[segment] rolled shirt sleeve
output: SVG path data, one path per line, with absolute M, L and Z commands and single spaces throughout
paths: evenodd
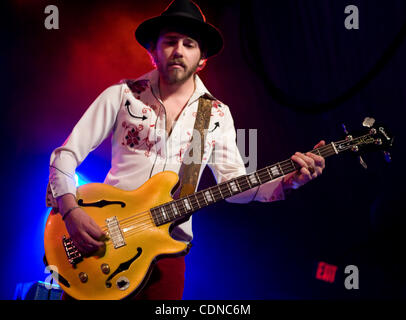
M 224 108 L 224 124 L 220 135 L 216 142 L 208 164 L 212 171 L 218 184 L 236 177 L 247 174 L 246 169 L 236 142 L 236 132 L 232 116 L 228 106 L 223 104 L 221 108 Z M 247 203 L 253 201 L 268 202 L 280 200 L 284 200 L 285 196 L 282 185 L 282 177 L 273 180 L 231 197 L 227 198 L 226 201 L 234 203 Z

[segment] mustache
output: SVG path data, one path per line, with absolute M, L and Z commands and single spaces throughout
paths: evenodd
M 182 60 L 172 60 L 168 62 L 167 65 L 168 67 L 172 65 L 179 65 L 183 67 L 184 68 L 186 68 L 186 66 Z

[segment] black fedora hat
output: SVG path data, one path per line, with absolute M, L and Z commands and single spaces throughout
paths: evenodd
M 141 23 L 135 31 L 135 37 L 140 44 L 147 49 L 149 48 L 151 41 L 153 42 L 157 40 L 160 32 L 163 28 L 168 28 L 173 27 L 177 30 L 181 30 L 193 38 L 199 38 L 203 43 L 207 51 L 207 58 L 220 52 L 223 46 L 223 39 L 220 32 L 213 26 L 206 22 L 205 17 L 198 6 L 193 2 L 189 0 L 173 0 L 161 15 L 147 20 Z

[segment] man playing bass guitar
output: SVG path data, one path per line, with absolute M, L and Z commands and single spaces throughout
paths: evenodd
M 224 43 L 220 32 L 206 21 L 199 7 L 189 0 L 174 0 L 161 15 L 144 21 L 135 32 L 136 40 L 148 51 L 155 68 L 150 72 L 134 80 L 125 80 L 104 90 L 90 106 L 76 125 L 63 145 L 52 152 L 50 163 L 50 178 L 47 197 L 48 205 L 57 208 L 76 247 L 84 256 L 90 255 L 102 246 L 105 233 L 78 203 L 76 197 L 75 170 L 91 151 L 95 149 L 112 133 L 112 157 L 111 168 L 103 183 L 125 190 L 135 190 L 157 173 L 167 170 L 179 173 L 186 150 L 189 148 L 200 97 L 205 97 L 211 100 L 212 105 L 209 126 L 203 150 L 201 168 L 207 165 L 212 169 L 218 183 L 246 174 L 246 170 L 237 146 L 233 120 L 229 107 L 212 96 L 197 74 L 205 65 L 208 59 L 220 52 Z M 284 199 L 286 190 L 298 188 L 321 174 L 325 166 L 324 158 L 316 154 L 296 152 L 290 159 L 300 166 L 298 170 L 231 197 L 227 201 L 238 203 L 247 203 L 254 200 L 265 202 Z M 185 268 L 184 256 L 160 259 L 156 264 L 150 278 L 142 290 L 131 297 L 137 299 L 182 299 Z M 171 237 L 189 243 L 192 239 L 192 218 L 171 229 Z M 325 141 L 320 141 L 315 148 L 325 145 Z

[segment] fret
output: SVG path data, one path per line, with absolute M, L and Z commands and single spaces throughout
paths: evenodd
M 236 185 L 234 180 L 229 181 L 231 182 L 227 182 L 227 186 L 230 191 L 230 195 L 232 195 L 235 193 L 233 192 L 238 192 L 238 189 Z
M 192 206 L 188 197 L 184 198 L 182 202 L 185 208 L 186 213 L 187 212 L 191 210 L 192 210 Z
M 175 217 L 180 215 L 179 210 L 176 204 L 176 201 L 173 201 L 171 204 L 174 214 L 174 218 L 177 218 Z
M 239 178 L 234 179 L 235 181 L 235 183 L 237 187 L 239 192 L 242 192 L 240 185 Z
M 162 222 L 167 219 L 167 216 L 164 206 L 161 206 L 160 208 L 162 212 Z
M 250 177 L 249 176 L 245 176 L 245 179 L 248 184 L 249 188 L 252 188 L 252 183 L 251 185 Z
M 196 193 L 193 195 L 195 196 L 196 202 L 199 208 L 201 208 L 201 206 L 197 197 Z
M 269 176 L 272 181 L 273 177 L 273 176 L 271 172 L 270 173 L 270 169 L 268 165 L 266 168 L 266 169 Z
M 156 225 L 161 225 L 170 221 L 177 219 L 187 213 L 191 213 L 218 201 L 258 186 L 295 170 L 299 170 L 301 166 L 291 159 L 288 159 L 266 167 L 249 174 L 240 176 L 195 193 L 159 206 L 150 209 L 151 217 Z M 330 156 L 346 150 L 351 146 L 345 141 L 338 141 L 336 144 L 332 142 L 329 144 L 313 150 L 311 152 L 322 157 Z
M 239 190 L 239 192 L 242 192 L 248 189 L 246 188 L 249 188 L 249 183 L 247 183 L 247 178 L 245 175 L 236 178 L 236 184 Z
M 196 194 L 193 194 L 194 197 L 193 198 L 189 197 L 189 201 L 190 199 L 192 204 L 193 202 L 193 209 L 195 210 L 200 209 L 200 205 L 199 201 L 196 196 Z
M 207 202 L 214 202 L 214 200 L 212 194 L 210 193 L 210 189 L 207 190 L 203 192 L 205 193 L 203 193 Z
M 282 174 L 283 176 L 285 174 L 281 167 L 280 163 L 278 162 L 277 164 L 280 170 L 280 171 Z
M 262 180 L 261 180 L 259 175 L 257 170 L 255 173 L 254 173 L 256 177 L 259 182 L 259 184 L 263 184 Z
M 180 199 L 175 202 L 180 202 L 182 206 L 182 209 L 179 211 L 181 211 L 181 215 L 185 214 L 187 211 L 187 210 L 184 203 L 184 199 Z
M 229 191 L 231 197 L 232 193 L 233 194 L 231 190 L 228 182 L 225 182 L 225 184 L 227 187 Z
M 329 155 L 331 151 L 331 146 L 326 146 L 320 153 L 321 156 L 324 157 Z
M 278 168 L 277 169 L 277 165 L 274 166 L 270 168 L 272 175 L 273 179 L 274 178 L 281 175 L 281 174 Z
M 228 182 L 224 182 L 223 181 L 222 186 L 226 186 L 225 190 L 222 191 L 226 193 L 226 198 L 232 195 L 233 193 L 232 194 L 229 184 L 228 186 Z M 227 194 L 228 191 L 228 196 Z
M 247 178 L 251 189 L 254 185 L 255 186 L 259 183 L 260 179 L 259 180 L 258 175 L 255 171 L 255 173 L 253 173 L 247 176 Z
M 221 187 L 219 186 L 217 186 L 217 190 L 218 189 L 222 199 L 224 199 L 225 198 L 222 192 L 221 191 Z
M 202 206 L 200 204 L 198 196 L 197 198 L 197 193 L 194 194 L 194 195 L 196 199 L 196 202 L 199 207 L 199 210 Z
M 206 206 L 208 204 L 207 200 L 205 196 L 202 192 L 198 192 L 202 195 L 204 202 L 205 200 Z
M 156 214 L 155 213 L 155 209 L 151 209 L 150 212 L 152 219 L 155 224 L 157 224 Z
M 157 220 L 158 224 L 162 224 L 164 221 L 165 216 L 166 218 L 166 214 L 163 209 L 162 206 L 157 209 L 158 216 L 157 214 Z
M 265 168 L 262 169 L 258 171 L 257 171 L 259 175 L 259 177 L 262 176 L 261 180 L 260 178 L 260 183 L 262 184 L 268 181 L 272 180 L 272 176 L 271 178 L 270 176 L 267 169 Z
M 293 165 L 291 160 L 286 160 L 280 163 L 282 164 L 282 165 L 284 169 L 283 168 L 283 173 L 286 174 L 294 170 L 295 169 Z
M 186 212 L 184 207 L 182 201 L 176 200 L 175 203 L 177 207 L 179 212 L 179 216 L 183 216 Z
M 159 207 L 156 212 L 157 214 L 157 220 L 158 224 L 161 224 L 162 220 L 161 222 L 162 216 L 159 211 L 160 209 Z
M 263 183 L 267 182 L 266 177 L 265 175 L 265 177 L 261 177 L 261 176 L 263 173 L 263 169 L 261 169 L 257 171 L 256 170 L 255 175 L 256 177 L 259 182 L 259 185 L 263 184 Z
M 210 193 L 212 197 L 214 202 L 217 200 L 212 191 L 213 188 L 209 188 L 208 190 Z
M 337 153 L 338 155 L 338 152 L 334 142 L 331 142 L 331 145 L 336 155 Z
M 164 206 L 168 208 L 167 214 L 168 216 L 169 217 L 165 220 L 168 221 L 169 221 L 174 218 L 174 212 L 172 210 L 171 204 L 168 204 Z
M 292 168 L 292 172 L 295 168 L 296 170 L 296 167 L 294 161 L 291 159 L 290 158 L 291 165 L 293 169 Z

